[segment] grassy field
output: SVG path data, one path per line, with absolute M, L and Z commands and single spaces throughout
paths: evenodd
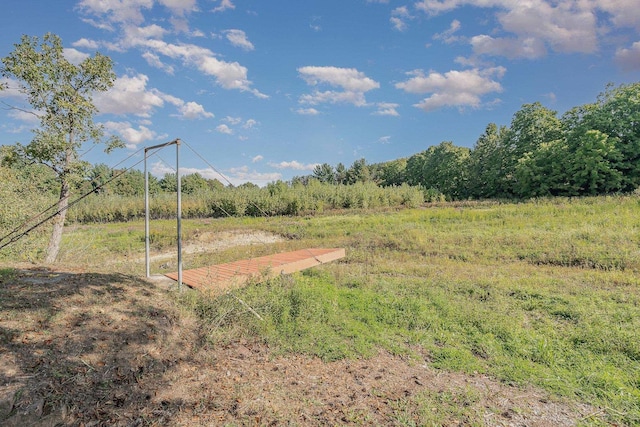
M 629 197 L 541 200 L 518 204 L 478 203 L 440 204 L 424 208 L 387 211 L 356 211 L 307 217 L 241 218 L 184 221 L 185 241 L 192 241 L 205 232 L 232 230 L 264 230 L 287 238 L 284 242 L 235 247 L 214 253 L 185 255 L 185 268 L 308 247 L 345 247 L 346 259 L 284 278 L 253 285 L 222 296 L 206 296 L 188 290 L 175 296 L 184 309 L 196 313 L 214 346 L 246 339 L 266 344 L 278 355 L 302 354 L 317 356 L 326 362 L 374 356 L 380 349 L 415 360 L 425 360 L 438 369 L 472 375 L 485 374 L 509 385 L 540 387 L 555 396 L 593 405 L 598 410 L 576 423 L 587 425 L 640 425 L 640 197 Z M 143 275 L 143 224 L 136 222 L 115 224 L 73 226 L 66 234 L 61 255 L 63 265 L 90 266 L 104 259 L 101 268 Z M 441 401 L 447 396 L 422 394 L 402 402 L 421 423 L 437 425 L 450 420 L 452 411 L 464 411 L 464 405 Z M 175 224 L 167 220 L 152 223 L 153 250 L 170 250 L 175 242 Z M 152 266 L 155 273 L 171 270 L 173 261 L 156 261 Z M 467 416 L 471 424 L 482 424 L 473 414 L 457 414 L 457 419 Z M 436 405 L 443 409 L 444 415 L 424 409 Z M 260 315 L 261 320 L 237 301 L 241 300 Z

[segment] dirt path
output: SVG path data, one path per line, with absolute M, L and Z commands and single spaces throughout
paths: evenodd
M 276 234 L 260 231 L 233 230 L 215 233 L 211 232 L 204 232 L 197 235 L 193 240 L 183 245 L 183 254 L 192 254 L 219 251 L 238 246 L 261 244 L 267 244 L 285 241 L 286 239 Z M 161 253 L 150 255 L 150 262 L 175 258 L 176 254 L 174 250 Z M 135 260 L 139 262 L 144 262 L 145 257 Z

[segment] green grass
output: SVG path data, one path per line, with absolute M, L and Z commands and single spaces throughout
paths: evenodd
M 555 395 L 601 407 L 610 423 L 640 425 L 640 199 L 636 196 L 577 199 L 538 200 L 519 204 L 476 203 L 444 204 L 421 209 L 307 217 L 233 218 L 212 221 L 190 220 L 185 227 L 187 235 L 205 227 L 218 230 L 243 228 L 269 230 L 294 239 L 285 244 L 240 248 L 209 256 L 188 257 L 191 266 L 278 251 L 318 246 L 346 248 L 347 258 L 288 277 L 253 285 L 216 298 L 186 291 L 179 298 L 185 307 L 197 311 L 213 343 L 250 338 L 268 343 L 275 352 L 312 354 L 326 360 L 374 355 L 379 348 L 411 357 L 426 357 L 436 368 L 467 373 L 483 373 L 517 386 L 536 385 Z M 472 413 L 453 414 L 456 400 L 473 399 L 464 389 L 456 396 L 423 395 L 397 407 L 399 425 L 405 412 L 422 413 L 425 426 L 460 418 L 470 424 L 482 421 Z M 67 242 L 82 241 L 87 234 L 114 254 L 141 248 L 140 223 L 78 228 Z M 170 244 L 171 224 L 159 228 L 158 242 Z M 432 413 L 434 404 L 448 414 Z M 248 304 L 263 320 L 246 308 Z M 586 418 L 585 424 L 599 420 Z
M 231 295 L 217 299 L 197 298 L 192 306 L 211 327 L 211 340 L 228 340 L 250 336 L 264 341 L 280 352 L 299 352 L 318 356 L 326 360 L 375 354 L 378 348 L 412 356 L 419 347 L 437 368 L 468 373 L 482 372 L 514 385 L 537 385 L 554 394 L 603 407 L 612 423 L 640 424 L 640 229 L 640 203 L 638 198 L 611 197 L 595 199 L 539 201 L 521 204 L 476 204 L 372 214 L 361 213 L 300 219 L 267 220 L 257 223 L 279 233 L 293 233 L 309 245 L 347 247 L 346 260 L 282 279 L 235 291 L 234 295 L 256 310 L 265 320 L 259 320 Z

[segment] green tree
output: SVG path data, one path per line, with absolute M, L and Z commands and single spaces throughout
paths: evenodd
M 563 120 L 570 138 L 574 144 L 579 142 L 586 135 L 589 130 L 596 130 L 607 136 L 608 144 L 614 144 L 620 156 L 615 165 L 621 176 L 620 189 L 624 191 L 632 191 L 640 186 L 640 82 L 616 87 L 610 86 L 598 96 L 597 102 L 572 109 L 563 116 Z
M 196 172 L 196 173 L 186 175 L 181 178 L 181 186 L 183 194 L 194 194 L 199 192 L 203 192 L 209 190 L 210 186 L 208 180 L 200 174 Z
M 465 147 L 458 147 L 449 141 L 445 141 L 437 146 L 429 148 L 429 157 L 425 168 L 423 186 L 426 188 L 433 188 L 453 199 L 459 199 L 466 196 L 470 150 Z
M 542 144 L 562 139 L 563 135 L 562 122 L 558 118 L 556 112 L 545 107 L 539 102 L 531 104 L 524 104 L 519 111 L 514 114 L 510 127 L 504 134 L 504 140 L 502 148 L 503 162 L 504 191 L 506 196 L 517 195 L 519 186 L 517 179 L 516 170 L 520 162 L 525 156 L 531 157 Z
M 346 172 L 346 184 L 354 184 L 358 182 L 367 182 L 371 180 L 369 168 L 365 159 L 361 157 L 361 159 L 355 161 L 352 165 Z
M 177 179 L 175 173 L 166 173 L 159 181 L 160 189 L 164 192 L 176 192 L 177 188 Z
M 55 172 L 59 185 L 58 212 L 53 221 L 53 228 L 45 256 L 45 262 L 55 262 L 59 251 L 66 213 L 72 188 L 85 176 L 88 164 L 79 159 L 78 152 L 83 143 L 90 141 L 99 142 L 103 140 L 103 128 L 92 121 L 97 109 L 93 103 L 92 96 L 95 92 L 107 91 L 113 85 L 115 78 L 110 58 L 99 53 L 87 58 L 78 65 L 71 64 L 64 56 L 62 41 L 58 36 L 48 33 L 41 42 L 37 37 L 22 36 L 21 41 L 9 55 L 3 58 L 0 73 L 3 77 L 16 80 L 21 93 L 25 95 L 40 123 L 40 127 L 34 130 L 34 137 L 28 145 L 16 144 L 13 148 L 10 158 L 14 160 L 21 158 L 48 166 Z M 122 145 L 118 139 L 112 138 L 106 142 L 107 151 Z
M 338 164 L 335 168 L 335 177 L 336 184 L 345 184 L 347 179 L 347 170 L 344 164 L 342 163 L 338 163 Z
M 466 196 L 470 150 L 465 147 L 458 147 L 449 141 L 444 141 L 438 145 L 430 147 L 425 151 L 409 158 L 407 162 L 407 176 L 410 185 L 421 185 L 427 189 L 433 189 L 453 199 L 458 199 Z
M 406 182 L 406 176 L 407 158 L 401 158 L 381 164 L 379 175 L 380 185 L 385 186 L 400 186 Z
M 517 195 L 522 198 L 569 195 L 574 195 L 569 184 L 569 177 L 567 170 L 570 154 L 568 147 L 564 138 L 548 142 L 543 142 L 535 151 L 525 153 L 519 160 L 515 170 L 515 181 L 514 190 Z
M 327 163 L 322 163 L 324 164 L 319 164 L 314 167 L 313 174 L 312 176 L 317 179 L 321 182 L 325 183 L 334 184 L 336 181 L 336 175 L 332 166 Z
M 409 157 L 407 161 L 405 175 L 406 173 L 406 179 L 408 184 L 416 186 L 418 185 L 422 185 L 424 181 L 424 174 L 428 155 L 430 154 L 426 150 L 415 154 Z
M 93 166 L 88 174 L 89 185 L 92 190 L 97 194 L 109 194 L 113 192 L 109 187 L 104 185 L 113 177 L 114 170 L 105 164 L 101 163 Z
M 504 197 L 507 193 L 505 179 L 505 159 L 504 140 L 507 133 L 507 128 L 503 126 L 499 127 L 494 123 L 490 123 L 486 128 L 484 133 L 480 136 L 470 154 L 469 165 L 468 193 L 471 197 L 478 198 L 489 198 Z
M 573 189 L 576 194 L 582 194 L 593 195 L 606 193 L 620 189 L 623 182 L 623 173 L 615 168 L 623 156 L 618 150 L 614 138 L 610 138 L 605 134 L 597 130 L 588 130 L 579 139 L 579 143 L 573 143 L 575 150 L 572 160 L 567 169 Z

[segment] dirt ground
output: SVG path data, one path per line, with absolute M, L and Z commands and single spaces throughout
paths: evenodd
M 242 341 L 214 347 L 206 342 L 204 331 L 196 318 L 175 305 L 166 282 L 152 282 L 134 276 L 28 265 L 21 265 L 15 274 L 0 276 L 0 426 L 143 426 L 148 425 L 197 426 L 237 425 L 293 426 L 348 425 L 419 425 L 421 417 L 414 398 L 427 397 L 433 402 L 432 412 L 447 411 L 446 425 L 470 425 L 469 413 L 488 426 L 571 426 L 599 415 L 598 409 L 554 400 L 540 390 L 511 387 L 481 375 L 470 376 L 434 370 L 427 360 L 411 360 L 381 352 L 372 358 L 325 363 L 316 358 L 300 355 L 276 356 L 263 343 Z

